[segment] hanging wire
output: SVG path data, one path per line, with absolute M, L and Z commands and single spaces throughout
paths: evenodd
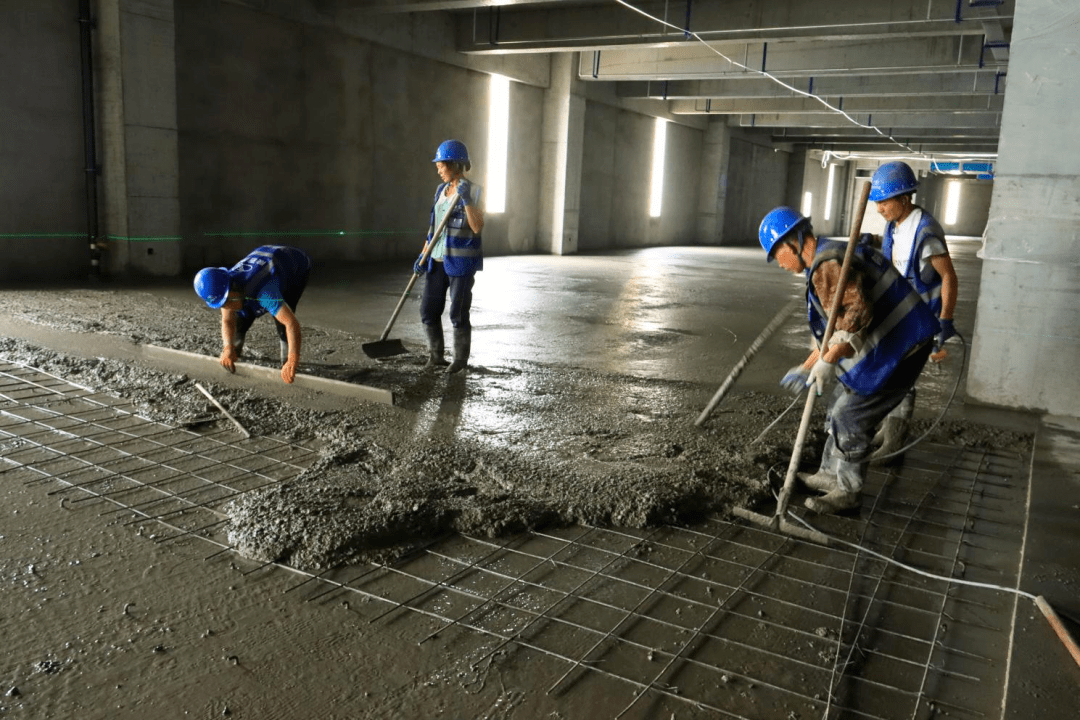
M 909 152 L 919 156 L 926 156 L 874 125 L 860 122 L 839 107 L 832 105 L 822 97 L 800 89 L 789 84 L 764 70 L 755 69 L 737 61 L 725 55 L 707 42 L 696 33 L 686 28 L 680 27 L 648 13 L 632 5 L 624 0 L 615 0 L 616 3 L 657 23 L 684 33 L 687 37 L 691 37 L 698 41 L 712 52 L 734 66 L 766 78 L 798 95 L 815 100 L 832 112 L 841 116 L 856 126 L 873 131 Z

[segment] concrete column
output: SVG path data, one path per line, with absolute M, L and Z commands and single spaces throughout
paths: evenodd
M 706 245 L 721 244 L 723 240 L 723 231 L 730 153 L 730 129 L 727 124 L 725 115 L 711 119 L 705 132 L 702 151 L 696 232 L 699 242 Z
M 576 75 L 578 62 L 576 53 L 560 53 L 551 55 L 551 82 L 544 94 L 541 153 L 540 232 L 538 248 L 559 255 L 577 252 L 585 111 L 585 101 L 580 81 Z
M 111 273 L 137 272 L 158 275 L 176 275 L 180 270 L 178 141 L 176 99 L 175 30 L 173 0 L 96 0 L 95 62 L 101 168 L 102 228 L 110 241 L 102 264 Z
M 1074 4 L 1052 0 L 1017 0 L 1010 50 L 1008 86 L 1004 106 L 995 182 L 983 250 L 983 268 L 967 387 L 969 396 L 993 404 L 1046 410 L 1056 414 L 1080 416 L 1080 375 L 1075 367 L 1080 354 L 1080 138 L 1071 130 L 1080 111 L 1080 73 L 1076 72 L 1076 28 L 1080 13 Z

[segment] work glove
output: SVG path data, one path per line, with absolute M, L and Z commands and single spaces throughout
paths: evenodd
M 808 382 L 809 370 L 803 367 L 803 365 L 797 365 L 790 369 L 780 382 L 780 385 L 793 394 L 798 394 L 807 386 Z
M 457 188 L 457 193 L 461 199 L 462 205 L 467 207 L 473 202 L 471 185 L 469 181 L 463 178 L 458 181 Z
M 826 362 L 822 359 L 818 359 L 810 370 L 809 375 L 805 383 L 807 387 L 815 386 L 816 390 L 817 396 L 821 396 L 825 388 L 835 375 L 836 365 Z
M 298 356 L 290 354 L 287 361 L 283 366 L 281 370 L 281 377 L 285 383 L 289 384 L 293 383 L 297 369 L 299 360 Z
M 222 366 L 223 367 L 230 372 L 235 372 L 235 363 L 238 358 L 238 354 L 235 348 L 231 345 L 224 348 L 220 356 L 219 361 Z
M 946 341 L 956 335 L 956 331 L 952 319 L 939 319 L 940 326 L 940 330 L 935 340 L 935 351 L 941 351 Z
M 414 274 L 426 274 L 428 264 L 423 251 L 414 263 L 413 268 Z

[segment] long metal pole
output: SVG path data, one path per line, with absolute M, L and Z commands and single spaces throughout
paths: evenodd
M 95 120 L 93 69 L 92 31 L 94 24 L 91 14 L 90 0 L 79 0 L 79 14 L 82 93 L 82 116 L 83 126 L 86 202 L 87 241 L 89 246 L 91 269 L 94 275 L 101 275 L 101 253 L 98 241 L 99 228 L 98 219 L 98 203 L 96 181 L 99 171 L 96 155 Z

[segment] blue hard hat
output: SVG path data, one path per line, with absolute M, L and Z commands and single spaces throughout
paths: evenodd
M 443 142 L 438 146 L 435 157 L 431 162 L 456 162 L 469 163 L 470 161 L 467 147 L 462 141 L 451 139 Z
M 228 269 L 223 267 L 208 267 L 199 271 L 194 280 L 194 288 L 199 297 L 205 301 L 208 307 L 216 309 L 221 307 L 226 303 L 230 287 L 230 279 Z
M 876 202 L 883 201 L 897 196 L 914 192 L 919 184 L 911 167 L 901 161 L 895 161 L 881 165 L 875 172 L 872 178 L 869 200 Z
M 766 253 L 768 262 L 773 262 L 773 246 L 787 234 L 802 227 L 809 227 L 809 220 L 795 209 L 787 206 L 780 206 L 769 212 L 763 219 L 759 227 L 759 241 Z M 800 243 L 803 237 L 800 232 Z

